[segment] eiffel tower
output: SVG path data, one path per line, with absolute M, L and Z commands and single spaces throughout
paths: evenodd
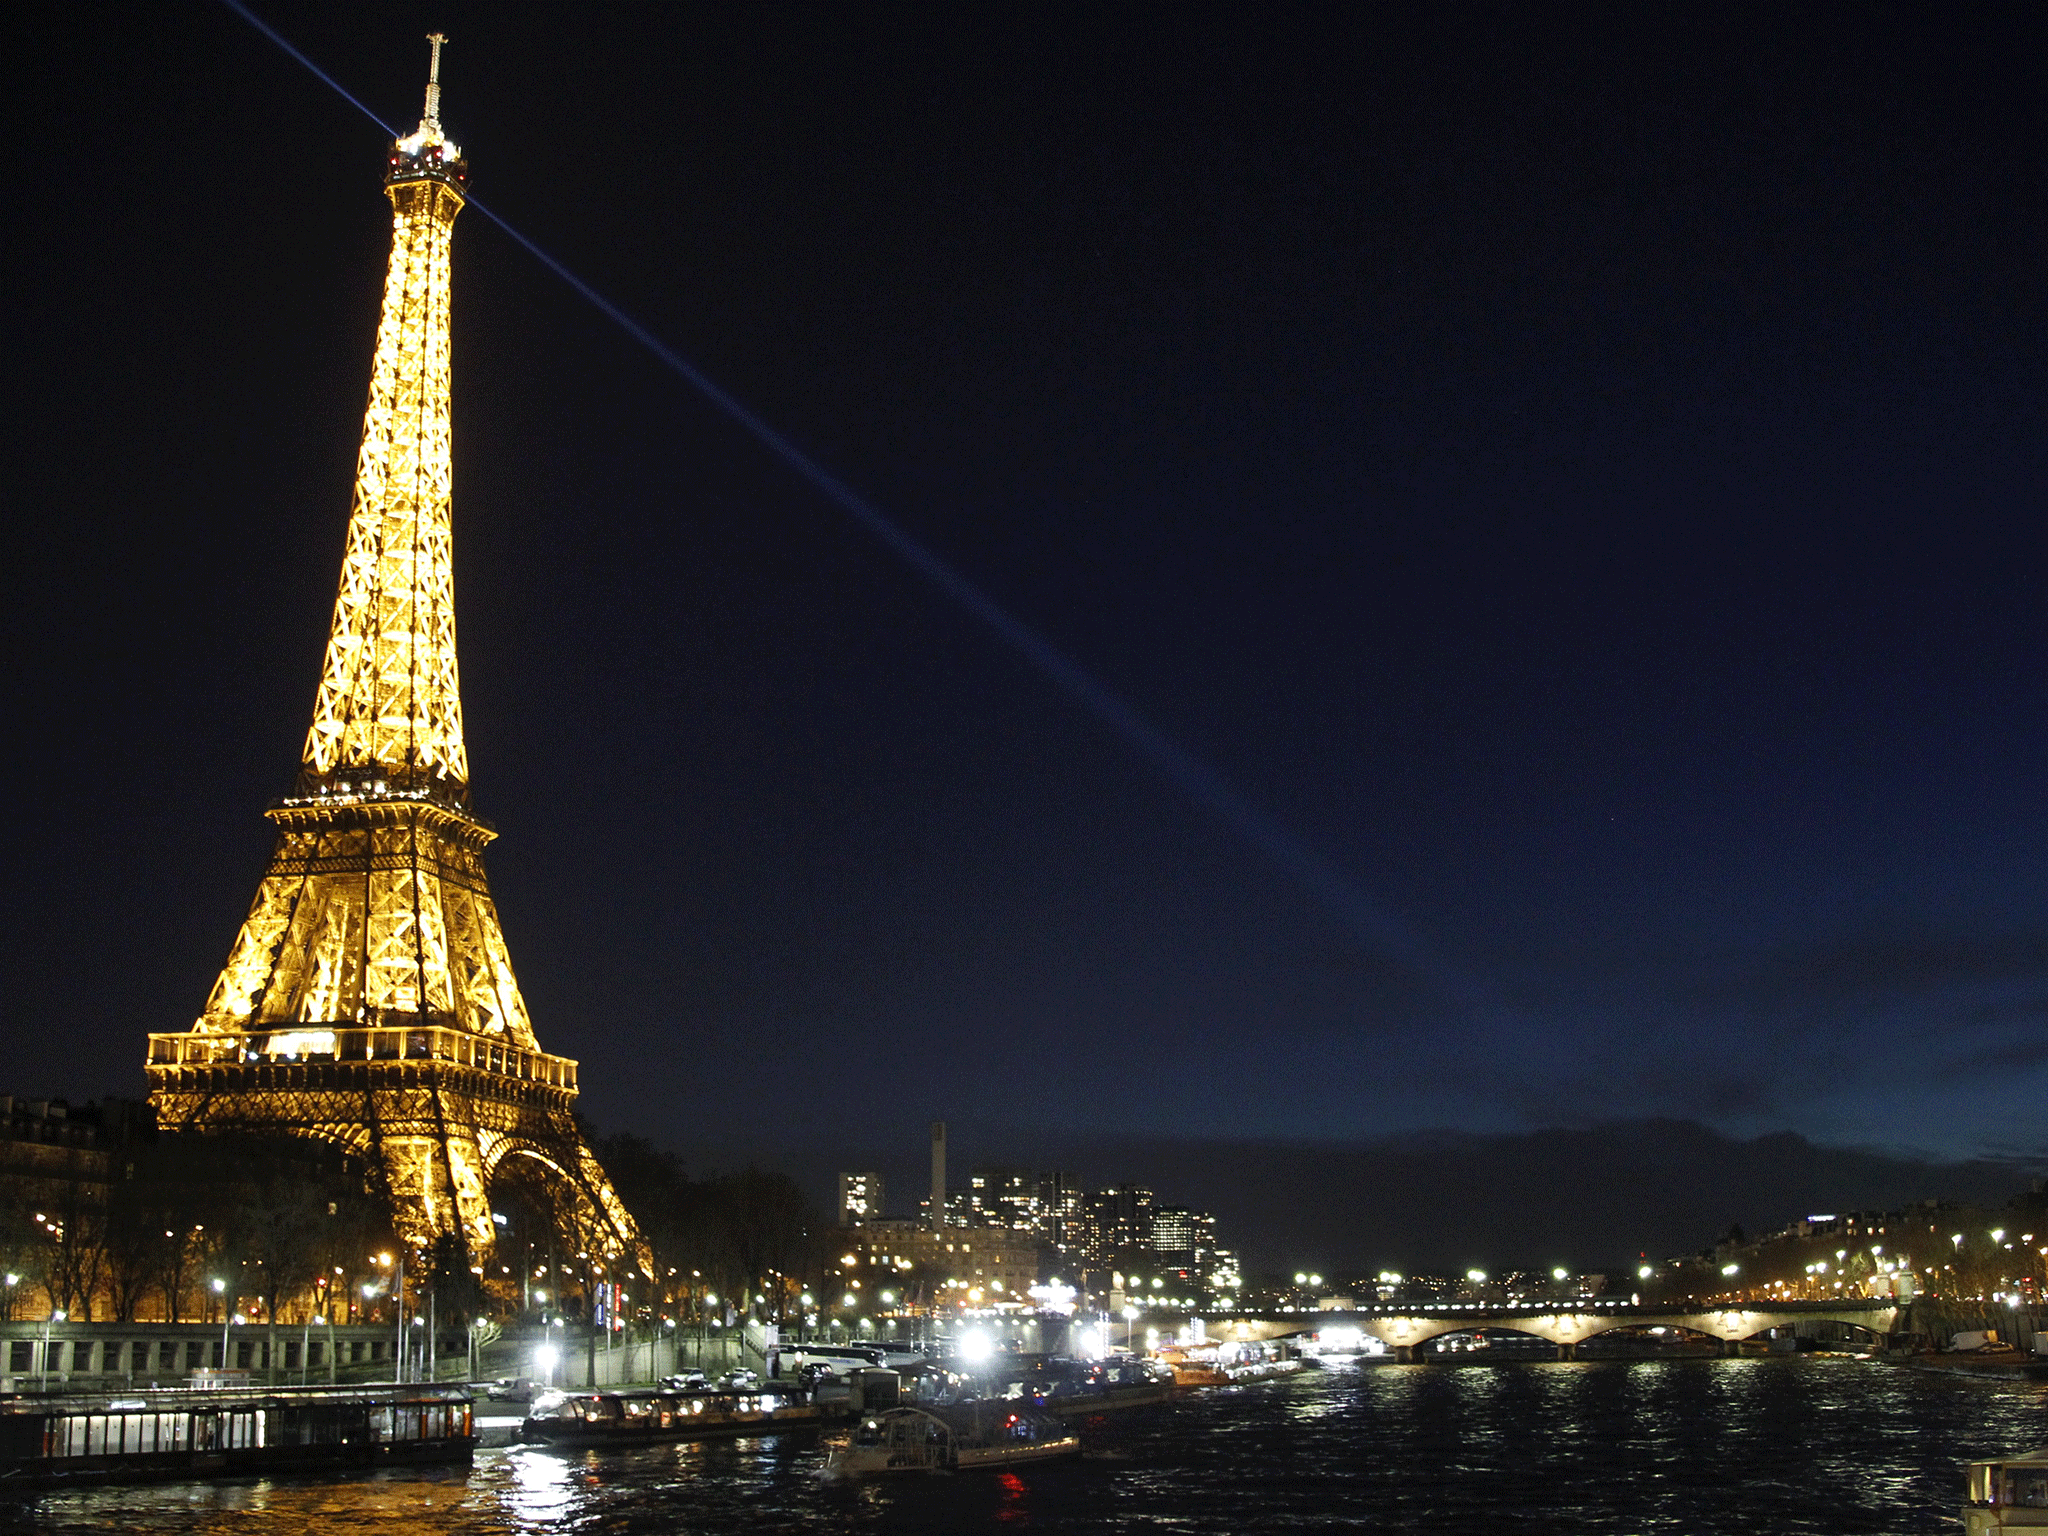
M 279 829 L 275 851 L 223 971 L 190 1031 L 149 1036 L 150 1098 L 165 1129 L 296 1134 L 332 1142 L 362 1155 L 379 1174 L 399 1236 L 415 1246 L 458 1234 L 478 1260 L 494 1248 L 490 1186 L 503 1175 L 539 1191 L 564 1234 L 592 1258 L 641 1254 L 637 1229 L 573 1120 L 577 1063 L 540 1050 L 511 967 L 481 857 L 495 831 L 472 813 L 458 686 L 451 561 L 450 266 L 452 226 L 465 201 L 466 161 L 439 121 L 441 35 L 435 35 L 422 123 L 391 145 L 385 185 L 395 224 L 339 588 L 310 730 L 294 792 L 266 812 Z

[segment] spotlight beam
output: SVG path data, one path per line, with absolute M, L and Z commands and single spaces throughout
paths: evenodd
M 1354 881 L 1346 871 L 1236 789 L 1223 775 L 1156 727 L 1123 698 L 1007 609 L 783 434 L 485 203 L 465 193 L 471 206 L 909 565 L 981 622 L 1062 691 L 1119 735 L 1179 789 L 1310 892 L 1373 950 L 1393 957 L 1465 1008 L 1484 1007 L 1486 988 L 1432 954 L 1411 929 Z M 387 139 L 400 137 L 396 130 L 240 0 L 221 0 L 224 5 L 379 127 Z

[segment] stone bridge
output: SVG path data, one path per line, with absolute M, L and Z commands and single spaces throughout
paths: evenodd
M 1259 1341 L 1298 1336 L 1335 1328 L 1354 1328 L 1385 1343 L 1400 1360 L 1414 1360 L 1420 1347 L 1441 1336 L 1487 1330 L 1513 1331 L 1541 1338 L 1557 1346 L 1559 1359 L 1573 1359 L 1580 1342 L 1611 1330 L 1659 1327 L 1681 1330 L 1723 1341 L 1730 1347 L 1767 1330 L 1825 1319 L 1883 1336 L 1893 1330 L 1901 1309 L 1894 1299 L 1836 1301 L 1641 1304 L 1619 1301 L 1540 1302 L 1524 1304 L 1444 1304 L 1432 1306 L 1390 1306 L 1350 1310 L 1234 1315 L 1208 1323 L 1211 1337 Z

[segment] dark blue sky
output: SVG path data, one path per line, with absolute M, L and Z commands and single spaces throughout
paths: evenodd
M 463 672 L 477 808 L 501 828 L 491 877 L 542 1043 L 582 1059 L 589 1116 L 662 1139 L 758 1146 L 762 1113 L 799 1112 L 813 1141 L 954 1122 L 1046 1133 L 1359 1138 L 1430 1126 L 1501 1131 L 1653 1115 L 1953 1155 L 2040 1152 L 2048 1034 L 2048 628 L 2041 581 L 2048 438 L 2048 26 L 2033 8 L 1155 7 L 508 7 L 459 3 L 264 11 L 387 119 L 414 117 L 429 25 L 450 32 L 444 111 L 479 193 L 1219 772 L 1414 939 L 1392 951 L 1207 813 L 472 213 L 456 232 L 456 521 Z M 11 11 L 6 671 L 0 701 L 15 729 L 0 1012 L 9 1092 L 139 1092 L 142 1037 L 197 1013 L 269 852 L 261 809 L 291 783 L 330 609 L 388 233 L 377 131 L 217 5 L 116 8 L 81 36 L 68 8 Z

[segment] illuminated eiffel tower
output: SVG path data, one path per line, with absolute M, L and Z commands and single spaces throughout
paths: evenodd
M 593 1257 L 638 1253 L 637 1229 L 575 1125 L 576 1063 L 540 1050 L 510 964 L 481 857 L 494 832 L 472 814 L 458 687 L 451 563 L 450 264 L 452 225 L 463 205 L 467 163 L 440 125 L 437 34 L 421 125 L 391 145 L 386 183 L 395 226 L 339 591 L 296 790 L 267 813 L 279 830 L 274 854 L 224 969 L 190 1032 L 151 1035 L 147 1069 L 160 1124 L 171 1129 L 288 1133 L 326 1140 L 361 1154 L 379 1171 L 400 1237 L 416 1244 L 459 1233 L 479 1258 L 494 1246 L 490 1185 L 503 1175 L 539 1190 L 566 1234 Z

